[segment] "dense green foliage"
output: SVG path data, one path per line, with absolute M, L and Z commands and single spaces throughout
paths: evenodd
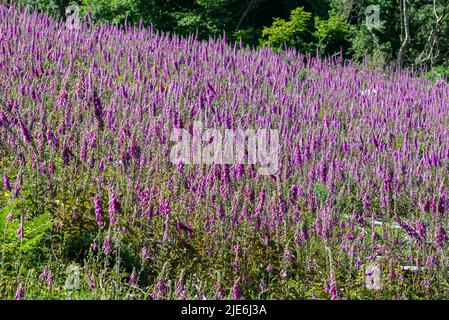
M 279 49 L 285 45 L 296 48 L 302 52 L 313 52 L 318 49 L 322 54 L 331 55 L 343 51 L 345 58 L 360 60 L 367 57 L 377 65 L 383 66 L 389 64 L 431 68 L 441 76 L 447 72 L 446 62 L 449 52 L 449 41 L 445 35 L 449 32 L 449 0 L 426 1 L 414 0 L 406 0 L 407 9 L 403 10 L 403 0 L 316 0 L 188 0 L 182 1 L 166 0 L 16 0 L 64 18 L 65 6 L 74 3 L 80 6 L 82 15 L 89 11 L 94 22 L 122 24 L 126 21 L 132 24 L 153 25 L 156 30 L 185 35 L 197 33 L 199 38 L 218 37 L 225 33 L 229 41 L 241 41 L 248 45 L 271 45 Z M 367 28 L 367 8 L 371 5 L 377 5 L 380 10 L 380 25 L 375 28 Z M 405 38 L 404 11 L 408 18 L 410 41 Z M 404 42 L 403 55 L 398 57 L 401 47 Z
M 271 27 L 265 27 L 263 30 L 263 35 L 268 40 L 262 39 L 261 43 L 270 45 L 274 47 L 281 47 L 285 45 L 292 47 L 296 47 L 300 49 L 307 50 L 309 45 L 305 37 L 310 36 L 310 23 L 311 13 L 305 11 L 303 7 L 299 7 L 293 10 L 289 21 L 285 21 L 284 19 L 276 18 Z

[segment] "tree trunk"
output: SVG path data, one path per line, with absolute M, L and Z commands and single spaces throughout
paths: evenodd
M 66 21 L 66 13 L 65 11 L 69 3 L 69 0 L 59 0 L 58 2 L 60 14 L 60 18 L 64 21 Z
M 404 39 L 398 54 L 398 65 L 401 67 L 403 64 L 404 57 L 404 53 L 407 47 L 411 40 L 410 35 L 409 23 L 409 19 L 407 7 L 407 1 L 409 0 L 402 0 L 401 9 L 403 19 L 402 23 L 403 25 L 404 35 Z

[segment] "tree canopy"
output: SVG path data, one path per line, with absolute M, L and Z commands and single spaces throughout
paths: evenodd
M 429 1 L 411 0 L 216 0 L 50 0 L 15 0 L 39 10 L 65 17 L 65 7 L 71 4 L 79 4 L 82 14 L 89 12 L 96 23 L 111 23 L 119 25 L 125 23 L 151 25 L 156 29 L 185 36 L 196 32 L 201 40 L 226 34 L 228 41 L 241 41 L 245 44 L 253 46 L 268 45 L 280 50 L 286 46 L 295 48 L 302 52 L 313 52 L 318 49 L 323 55 L 332 55 L 342 51 L 345 57 L 356 61 L 367 58 L 378 64 L 390 64 L 420 68 L 431 68 L 439 74 L 444 74 L 448 68 L 449 40 L 446 36 L 449 32 L 449 0 L 435 0 Z M 369 8 L 378 8 L 379 24 L 374 28 L 366 24 L 370 16 Z

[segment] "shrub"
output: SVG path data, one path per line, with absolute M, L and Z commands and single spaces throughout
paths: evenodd
M 323 20 L 318 17 L 315 17 L 315 22 L 316 30 L 314 34 L 318 41 L 318 47 L 321 51 L 323 53 L 327 55 L 331 55 L 339 52 L 351 46 L 351 39 L 354 33 L 354 29 L 342 16 L 336 15 L 331 15 L 328 20 Z
M 310 40 L 310 36 L 311 18 L 312 14 L 304 10 L 304 7 L 298 7 L 291 12 L 290 20 L 289 21 L 279 18 L 275 18 L 271 27 L 265 27 L 262 32 L 262 38 L 259 43 L 268 45 L 278 49 L 284 46 L 293 47 L 303 51 L 308 51 L 310 48 L 310 43 L 306 40 Z

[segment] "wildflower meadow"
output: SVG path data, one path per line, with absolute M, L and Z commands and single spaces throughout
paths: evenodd
M 0 4 L 0 257 L 0 299 L 236 299 L 444 299 L 449 297 L 449 253 L 448 249 L 449 205 L 449 86 L 445 80 L 428 80 L 417 71 L 377 69 L 345 60 L 340 54 L 325 58 L 288 49 L 277 52 L 269 47 L 254 48 L 228 42 L 225 36 L 203 40 L 155 31 L 151 27 L 96 25 L 86 15 L 75 28 L 23 6 Z

